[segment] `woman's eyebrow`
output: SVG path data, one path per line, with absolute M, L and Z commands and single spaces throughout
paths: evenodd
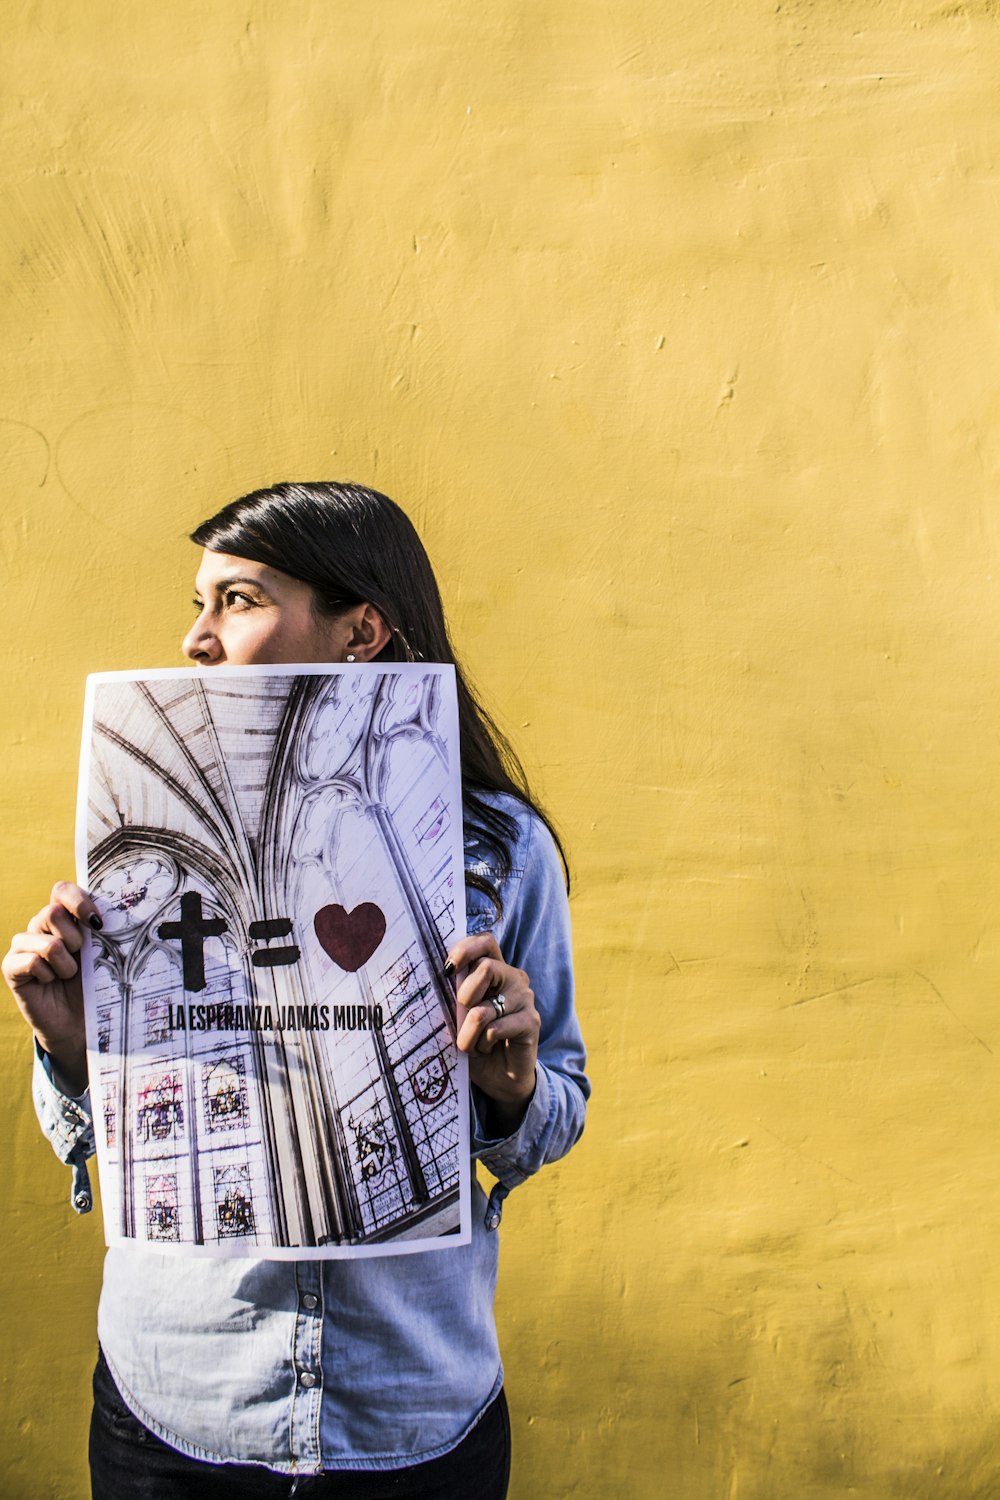
M 231 575 L 215 581 L 209 587 L 216 592 L 220 593 L 236 585 L 249 586 L 263 593 L 268 592 L 265 584 L 258 578 L 241 575 Z M 200 591 L 196 585 L 196 593 Z

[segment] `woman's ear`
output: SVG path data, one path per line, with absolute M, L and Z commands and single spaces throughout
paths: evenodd
M 359 661 L 367 662 L 376 659 L 392 640 L 392 634 L 381 614 L 371 603 L 365 603 L 348 612 L 347 621 L 349 628 L 345 652 Z

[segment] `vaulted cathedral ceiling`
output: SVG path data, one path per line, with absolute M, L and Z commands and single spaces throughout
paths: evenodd
M 110 683 L 99 686 L 95 715 L 94 754 L 106 773 L 90 781 L 95 799 L 90 805 L 92 843 L 125 827 L 159 828 L 190 836 L 193 821 L 213 841 L 257 845 L 264 800 L 277 739 L 295 679 L 261 676 L 228 691 L 224 680 L 212 684 L 210 714 L 204 685 L 199 679 L 167 679 L 148 684 Z M 242 788 L 238 806 L 229 780 L 234 772 Z M 148 773 L 137 779 L 133 769 L 138 761 Z

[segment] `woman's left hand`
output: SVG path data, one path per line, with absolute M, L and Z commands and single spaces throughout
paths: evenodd
M 509 1134 L 519 1123 L 534 1092 L 540 1020 L 527 973 L 507 965 L 492 933 L 464 937 L 450 948 L 447 958 L 454 971 L 468 970 L 457 989 L 458 1048 L 469 1055 L 471 1081 L 492 1101 L 492 1125 Z

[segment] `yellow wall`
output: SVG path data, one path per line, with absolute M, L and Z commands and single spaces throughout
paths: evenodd
M 514 1500 L 561 1496 L 741 1500 L 992 1496 L 998 1493 L 997 970 L 998 711 L 1000 166 L 1000 9 L 993 0 L 476 0 L 239 0 L 161 4 L 7 4 L 0 67 L 0 439 L 4 624 L 0 916 L 11 931 L 69 868 L 82 683 L 87 670 L 175 663 L 195 559 L 184 532 L 218 503 L 268 479 L 350 477 L 376 484 L 408 506 L 429 541 L 466 658 L 519 741 L 573 853 L 581 999 L 597 1085 L 588 1138 L 571 1159 L 510 1199 L 500 1313 L 517 1448 Z M 9 1005 L 0 1024 L 4 1068 L 3 1495 L 85 1496 L 82 1450 L 101 1248 L 99 1220 L 71 1218 L 67 1177 L 36 1132 L 28 1101 L 26 1041 Z

